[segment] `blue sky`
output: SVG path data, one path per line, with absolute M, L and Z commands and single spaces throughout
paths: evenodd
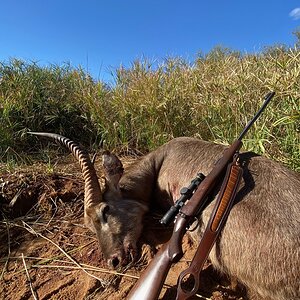
M 59 65 L 69 61 L 73 66 L 81 65 L 84 69 L 88 70 L 95 79 L 110 80 L 110 71 L 121 65 L 129 66 L 135 59 L 143 57 L 160 61 L 169 56 L 180 56 L 192 61 L 199 51 L 206 53 L 216 45 L 220 45 L 244 52 L 259 52 L 266 46 L 282 43 L 292 46 L 295 42 L 295 38 L 292 33 L 300 24 L 300 1 L 286 1 L 282 0 L 272 1 L 257 0 L 247 1 L 238 0 L 230 1 L 208 1 L 194 0 L 174 1 L 154 0 L 150 1 L 122 0 L 111 0 L 103 1 L 89 0 L 83 1 L 71 0 L 0 0 L 1 17 L 0 22 L 0 61 L 7 61 L 12 57 L 37 61 L 41 64 L 55 63 Z

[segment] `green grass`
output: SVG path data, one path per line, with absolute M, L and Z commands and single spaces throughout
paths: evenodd
M 246 55 L 218 47 L 205 56 L 199 55 L 192 63 L 180 58 L 167 58 L 158 64 L 145 59 L 133 62 L 130 68 L 120 68 L 114 72 L 115 82 L 112 86 L 93 80 L 89 74 L 79 68 L 74 68 L 69 65 L 42 67 L 33 62 L 26 62 L 14 59 L 5 63 L 0 63 L 0 161 L 5 162 L 26 160 L 27 155 L 41 148 L 40 140 L 26 135 L 26 131 L 44 131 L 60 133 L 77 141 L 92 150 L 102 147 L 121 150 L 137 149 L 143 152 L 151 150 L 174 137 L 181 136 L 193 136 L 206 140 L 227 144 L 234 140 L 248 121 L 259 108 L 266 93 L 273 89 L 277 94 L 264 113 L 244 139 L 244 149 L 255 151 L 282 162 L 300 172 L 300 48 L 273 47 L 260 54 Z

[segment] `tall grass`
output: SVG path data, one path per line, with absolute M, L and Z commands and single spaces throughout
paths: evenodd
M 299 171 L 300 163 L 300 50 L 296 48 L 272 47 L 260 54 L 242 55 L 236 52 L 217 47 L 206 56 L 199 55 L 192 63 L 180 58 L 167 58 L 159 64 L 144 60 L 134 61 L 129 69 L 120 68 L 114 72 L 115 84 L 109 87 L 101 82 L 95 81 L 83 70 L 73 68 L 69 65 L 44 67 L 18 60 L 0 64 L 0 159 L 7 160 L 10 155 L 34 149 L 36 140 L 23 134 L 28 130 L 57 132 L 72 138 L 87 146 L 97 148 L 101 146 L 108 148 L 150 150 L 174 137 L 185 135 L 227 144 L 234 140 L 247 122 L 259 108 L 266 93 L 271 90 L 276 91 L 276 96 L 257 123 L 244 139 L 244 148 L 261 153 L 280 161 Z
M 94 82 L 91 77 L 80 69 L 75 69 L 68 65 L 60 66 L 53 65 L 48 67 L 40 67 L 35 62 L 29 63 L 16 59 L 12 59 L 9 63 L 0 63 L 0 146 L 1 154 L 0 158 L 5 158 L 11 153 L 15 151 L 28 151 L 33 145 L 32 141 L 24 134 L 29 130 L 47 131 L 60 133 L 75 139 L 79 138 L 85 144 L 94 143 L 97 136 L 97 130 L 92 119 L 90 108 L 85 99 L 89 95 L 105 89 L 103 84 L 99 82 Z M 95 97 L 100 98 L 97 93 Z

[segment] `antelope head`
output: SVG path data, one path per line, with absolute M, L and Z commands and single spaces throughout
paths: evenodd
M 82 172 L 84 180 L 84 217 L 86 226 L 96 234 L 103 254 L 106 259 L 109 266 L 115 268 L 125 265 L 136 260 L 137 256 L 137 248 L 136 244 L 141 234 L 142 228 L 142 218 L 147 208 L 133 200 L 124 198 L 119 183 L 123 173 L 123 165 L 117 156 L 107 151 L 103 153 L 103 162 L 104 172 L 103 183 L 100 184 L 93 164 L 90 159 L 88 154 L 77 144 L 69 139 L 59 135 L 50 133 L 29 132 L 32 134 L 53 138 L 69 149 L 79 162 Z

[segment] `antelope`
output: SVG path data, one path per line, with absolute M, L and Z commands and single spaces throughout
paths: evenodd
M 215 269 L 235 278 L 247 287 L 251 299 L 295 300 L 300 298 L 300 174 L 291 170 L 276 162 L 251 152 L 245 152 L 241 154 L 247 163 L 241 186 L 230 214 L 220 237 L 211 252 L 209 257 Z M 31 133 L 54 139 L 69 148 L 80 164 L 85 184 L 84 213 L 85 223 L 97 236 L 102 251 L 110 267 L 115 268 L 136 260 L 138 256 L 137 243 L 142 234 L 144 217 L 153 203 L 165 212 L 178 199 L 181 187 L 188 185 L 198 172 L 209 173 L 226 148 L 225 146 L 192 138 L 184 137 L 175 138 L 139 159 L 125 170 L 121 162 L 117 156 L 107 151 L 103 153 L 104 182 L 100 184 L 93 165 L 87 153 L 78 145 L 69 139 L 53 133 Z M 192 238 L 199 241 L 215 204 L 213 200 L 199 217 L 197 230 L 192 233 Z

